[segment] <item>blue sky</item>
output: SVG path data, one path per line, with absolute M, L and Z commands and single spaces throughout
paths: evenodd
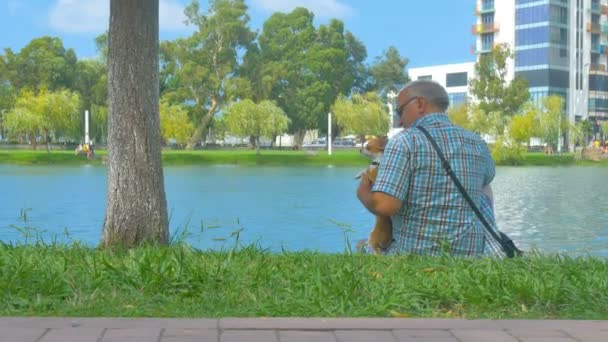
M 251 18 L 251 27 L 255 30 L 260 30 L 264 21 L 275 11 L 287 12 L 298 6 L 306 7 L 315 13 L 315 25 L 324 24 L 331 18 L 341 19 L 345 24 L 346 29 L 350 31 L 364 43 L 368 51 L 368 63 L 391 45 L 396 46 L 401 55 L 410 59 L 409 67 L 413 67 L 473 61 L 475 56 L 470 53 L 470 47 L 475 41 L 469 30 L 474 22 L 474 0 L 429 0 L 425 1 L 403 0 L 246 0 Z M 0 48 L 10 48 L 17 52 L 34 38 L 46 35 L 60 37 L 66 48 L 74 48 L 79 58 L 89 58 L 96 55 L 94 38 L 106 30 L 108 24 L 109 0 L 3 0 L 0 5 Z M 189 35 L 193 29 L 183 24 L 183 9 L 191 0 L 160 0 L 160 38 L 164 40 Z M 203 0 L 199 3 L 204 10 L 208 2 Z

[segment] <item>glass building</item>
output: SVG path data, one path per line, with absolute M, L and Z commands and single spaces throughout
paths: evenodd
M 549 95 L 560 95 L 565 99 L 566 111 L 571 122 L 588 119 L 598 127 L 604 120 L 608 119 L 608 74 L 606 66 L 608 62 L 608 0 L 477 0 L 475 11 L 477 22 L 472 29 L 477 38 L 475 54 L 489 53 L 495 44 L 508 42 L 514 54 L 509 77 L 521 76 L 528 80 L 531 99 L 536 102 Z

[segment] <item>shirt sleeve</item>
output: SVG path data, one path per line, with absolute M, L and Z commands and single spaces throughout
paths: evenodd
M 371 191 L 383 192 L 397 198 L 404 202 L 408 190 L 411 165 L 411 150 L 403 138 L 399 137 L 400 138 L 390 139 L 385 148 L 383 157 L 378 168 L 378 174 Z

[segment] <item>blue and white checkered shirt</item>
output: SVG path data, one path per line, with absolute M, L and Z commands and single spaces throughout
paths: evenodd
M 390 139 L 386 147 L 372 191 L 380 191 L 402 200 L 402 206 L 398 213 L 392 217 L 394 241 L 387 250 L 387 254 L 412 253 L 426 255 L 438 255 L 444 253 L 466 256 L 490 254 L 493 246 L 486 246 L 485 228 L 448 175 L 442 165 L 438 155 L 425 135 L 415 127 L 420 125 L 426 128 L 435 140 L 465 189 L 484 214 L 495 230 L 496 226 L 491 205 L 483 195 L 482 188 L 493 180 L 495 173 L 495 166 L 486 143 L 481 137 L 451 123 L 446 115 L 442 113 L 427 114 L 418 120 L 409 128 Z

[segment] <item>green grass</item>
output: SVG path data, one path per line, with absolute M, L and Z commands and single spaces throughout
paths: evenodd
M 162 155 L 164 166 L 226 164 L 252 166 L 259 165 L 282 166 L 325 166 L 329 165 L 338 166 L 363 166 L 369 163 L 368 159 L 360 155 L 357 149 L 335 150 L 330 157 L 325 150 L 316 151 L 316 155 L 309 154 L 305 151 L 277 150 L 263 150 L 258 156 L 254 150 L 199 150 L 195 151 L 173 150 L 163 150 Z M 0 163 L 5 163 L 27 165 L 75 165 L 86 164 L 101 165 L 108 153 L 104 150 L 97 150 L 95 160 L 88 160 L 83 156 L 75 156 L 72 151 L 52 151 L 48 153 L 44 150 L 0 150 Z M 547 156 L 542 153 L 534 152 L 524 154 L 524 159 L 519 166 L 608 166 L 608 159 L 599 162 L 575 160 L 574 155 L 569 153 L 559 155 Z
M 263 150 L 258 156 L 254 150 L 209 150 L 187 151 L 166 150 L 162 151 L 163 165 L 233 164 L 238 165 L 267 165 L 286 166 L 299 165 L 322 166 L 330 165 L 339 166 L 359 166 L 368 164 L 369 160 L 361 155 L 357 149 L 335 151 L 330 157 L 326 151 L 317 151 L 316 155 L 309 154 L 304 151 L 278 150 Z M 88 160 L 83 156 L 75 156 L 73 151 L 53 151 L 49 153 L 43 150 L 34 151 L 30 150 L 0 150 L 0 163 L 5 163 L 27 165 L 37 165 L 60 164 L 68 165 L 89 164 L 102 164 L 102 160 L 106 158 L 107 154 L 105 150 L 96 150 L 96 159 Z
M 608 319 L 608 260 L 590 257 L 544 256 L 531 254 L 523 258 L 504 260 L 443 257 L 434 258 L 409 256 L 393 257 L 305 252 L 287 252 L 272 254 L 253 246 L 225 252 L 201 252 L 178 242 L 170 247 L 144 247 L 122 252 L 92 249 L 76 244 L 0 245 L 0 315 L 34 316 L 183 317 L 275 317 L 282 316 L 327 317 L 420 317 Z

